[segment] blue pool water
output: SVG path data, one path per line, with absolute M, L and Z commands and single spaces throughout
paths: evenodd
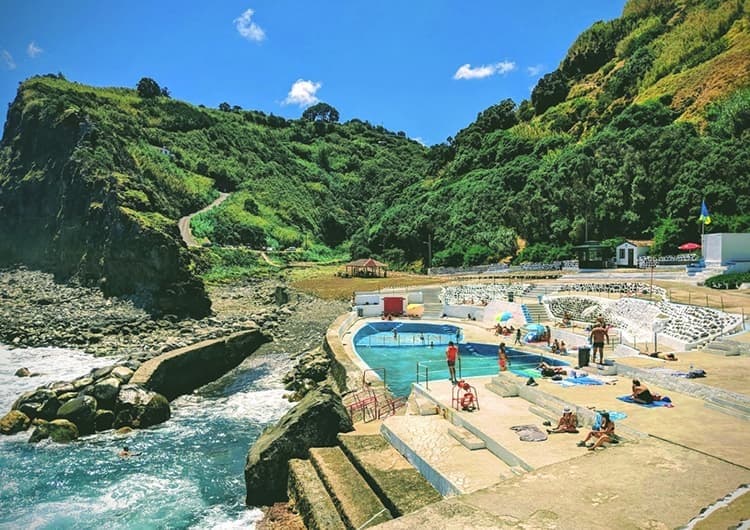
M 463 341 L 463 336 L 458 326 L 405 322 L 374 322 L 360 329 L 355 335 L 353 343 L 358 356 L 371 368 L 385 368 L 386 382 L 391 392 L 398 397 L 408 396 L 412 383 L 417 381 L 417 371 L 421 382 L 429 375 L 429 381 L 449 379 L 448 368 L 445 359 L 445 349 L 449 341 L 456 341 L 458 331 L 460 362 L 456 366 L 458 378 L 494 375 L 498 373 L 497 344 L 468 343 Z M 543 358 L 538 354 L 507 348 L 511 371 L 520 376 L 528 377 L 528 370 L 535 368 Z M 544 357 L 546 363 L 554 365 L 565 365 L 566 363 Z

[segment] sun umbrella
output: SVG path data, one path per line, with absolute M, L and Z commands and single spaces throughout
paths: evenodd
M 533 324 L 528 324 L 524 327 L 530 331 L 537 332 L 541 332 L 545 331 L 545 326 L 541 324 L 531 323 Z
M 509 320 L 513 317 L 512 313 L 508 311 L 505 311 L 499 315 L 497 319 L 498 321 L 503 322 Z
M 678 249 L 684 251 L 691 251 L 696 250 L 701 248 L 702 247 L 698 244 L 692 242 L 688 242 L 679 246 Z
M 408 304 L 406 310 L 407 315 L 421 317 L 424 312 L 424 304 Z

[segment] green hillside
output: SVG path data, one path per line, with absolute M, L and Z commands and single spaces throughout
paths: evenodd
M 404 248 L 403 234 L 429 230 L 433 237 L 434 265 L 454 265 L 490 262 L 516 253 L 518 236 L 531 244 L 521 257 L 536 260 L 570 257 L 570 245 L 582 242 L 588 228 L 588 238 L 655 238 L 656 252 L 674 253 L 679 243 L 699 237 L 698 215 L 702 198 L 706 199 L 714 220 L 708 231 L 750 231 L 750 7 L 750 1 L 686 1 L 632 0 L 625 6 L 623 18 L 595 24 L 578 37 L 556 70 L 544 76 L 532 92 L 531 102 L 506 100 L 479 113 L 476 121 L 442 145 L 431 148 L 431 174 L 401 195 L 405 198 L 384 213 L 385 219 L 395 219 L 403 211 L 420 212 L 407 223 L 374 222 L 364 244 L 379 253 L 383 245 Z
M 503 101 L 478 113 L 476 121 L 441 144 L 428 149 L 400 134 L 356 120 L 338 124 L 338 112 L 324 103 L 309 109 L 296 121 L 224 104 L 211 110 L 171 99 L 147 82 L 144 90 L 88 87 L 56 76 L 33 77 L 22 84 L 10 108 L 0 148 L 0 265 L 23 263 L 101 286 L 107 294 L 130 296 L 143 305 L 162 312 L 202 315 L 210 310 L 202 281 L 208 264 L 242 268 L 248 257 L 227 247 L 192 254 L 179 239 L 177 219 L 210 203 L 222 190 L 232 195 L 218 207 L 193 219 L 193 233 L 218 245 L 285 248 L 302 247 L 308 256 L 375 256 L 395 266 L 420 270 L 428 264 L 427 239 L 432 240 L 432 265 L 472 265 L 507 258 L 542 260 L 569 257 L 571 246 L 585 239 L 654 238 L 657 252 L 673 253 L 680 242 L 698 237 L 698 210 L 704 197 L 712 212 L 711 231 L 750 230 L 750 0 L 630 0 L 620 19 L 596 23 L 577 38 L 556 70 L 542 77 L 527 102 Z M 517 256 L 521 239 L 530 244 Z
M 134 296 L 138 302 L 161 311 L 201 315 L 208 311 L 208 302 L 191 256 L 179 239 L 177 219 L 206 205 L 224 190 L 233 194 L 218 208 L 195 219 L 195 232 L 218 244 L 245 245 L 253 248 L 303 246 L 318 250 L 342 245 L 346 252 L 351 235 L 363 224 L 365 205 L 374 197 L 392 197 L 426 173 L 426 148 L 400 134 L 356 120 L 338 125 L 325 113 L 291 121 L 222 104 L 222 110 L 201 108 L 160 95 L 140 96 L 136 90 L 84 86 L 55 76 L 41 76 L 24 81 L 10 109 L 0 149 L 0 260 L 6 265 L 18 262 L 53 270 L 62 278 L 75 277 L 87 283 L 97 281 L 108 294 Z

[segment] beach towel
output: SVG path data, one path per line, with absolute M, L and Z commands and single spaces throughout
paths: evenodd
M 537 378 L 541 376 L 540 371 L 536 369 L 530 368 L 513 368 L 511 365 L 510 371 L 515 374 L 526 378 L 530 377 Z
M 649 404 L 645 404 L 636 402 L 630 395 L 616 397 L 619 400 L 628 403 L 636 404 L 647 408 L 668 407 L 670 408 L 674 406 L 668 396 L 663 396 L 661 400 L 655 401 Z
M 521 441 L 544 441 L 548 439 L 548 435 L 535 425 L 531 424 L 527 425 L 523 425 L 513 426 L 509 428 L 517 432 Z
M 604 385 L 603 381 L 589 376 L 584 377 L 566 378 L 564 382 L 576 385 Z

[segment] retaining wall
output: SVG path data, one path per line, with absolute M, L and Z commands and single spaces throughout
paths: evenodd
M 130 380 L 130 384 L 137 384 L 161 394 L 171 400 L 181 395 L 189 393 L 202 386 L 217 379 L 239 364 L 262 344 L 271 340 L 257 328 L 232 334 L 228 337 L 200 342 L 187 347 L 174 350 L 147 361 L 141 365 Z

